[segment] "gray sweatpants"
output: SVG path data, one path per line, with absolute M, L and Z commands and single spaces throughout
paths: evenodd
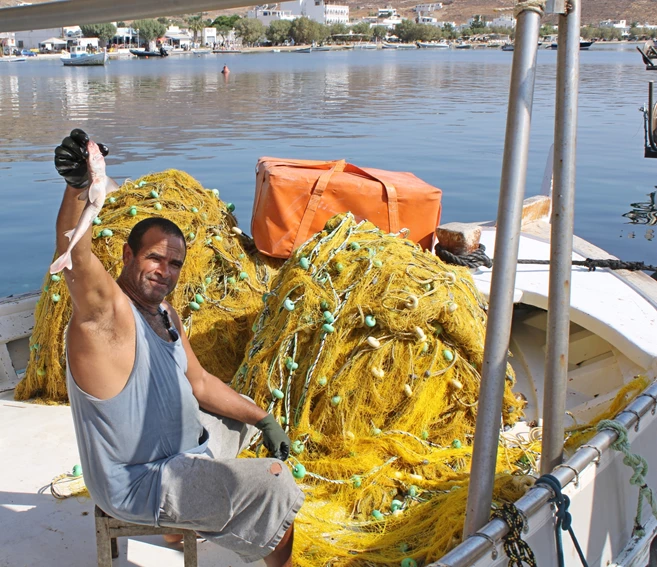
M 236 459 L 257 432 L 255 427 L 202 411 L 202 423 L 210 435 L 207 454 L 180 454 L 168 461 L 162 469 L 159 526 L 193 529 L 203 537 L 238 554 L 244 562 L 254 562 L 270 554 L 290 527 L 304 500 L 304 494 L 298 487 L 287 466 L 276 459 Z

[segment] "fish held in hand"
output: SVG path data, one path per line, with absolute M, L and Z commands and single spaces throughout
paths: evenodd
M 106 175 L 106 168 L 104 158 L 95 142 L 89 141 L 87 147 L 89 155 L 87 162 L 91 183 L 90 187 L 81 194 L 79 200 L 87 199 L 87 202 L 76 227 L 64 234 L 70 241 L 67 249 L 50 267 L 50 274 L 61 272 L 65 267 L 69 270 L 73 268 L 71 253 L 76 244 L 80 241 L 92 224 L 94 219 L 99 215 L 107 195 L 118 189 L 118 185 Z

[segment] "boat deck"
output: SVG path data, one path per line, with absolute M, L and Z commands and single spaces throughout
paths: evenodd
M 0 392 L 0 449 L 3 465 L 0 469 L 0 554 L 0 567 L 41 567 L 45 565 L 73 567 L 88 567 L 97 564 L 93 502 L 88 498 L 72 498 L 57 500 L 50 493 L 49 484 L 54 477 L 70 471 L 79 460 L 70 410 L 69 406 L 44 406 L 13 401 L 13 391 Z M 183 567 L 183 555 L 181 546 L 167 546 L 160 536 L 118 538 L 120 556 L 112 562 L 115 567 L 154 567 L 158 566 Z M 236 555 L 209 542 L 198 540 L 199 567 L 241 567 L 245 565 Z M 264 567 L 264 562 L 249 564 L 254 567 Z

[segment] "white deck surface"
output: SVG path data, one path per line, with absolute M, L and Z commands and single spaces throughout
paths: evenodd
M 650 302 L 623 280 L 618 274 L 606 269 L 599 269 L 590 273 L 585 267 L 573 266 L 571 296 L 571 320 L 603 338 L 620 350 L 626 356 L 645 369 L 657 369 L 657 311 Z M 549 265 L 519 265 L 516 278 L 514 300 L 547 309 Z M 536 237 L 523 234 L 520 239 L 519 259 L 531 259 L 548 260 L 550 255 L 550 243 Z M 489 292 L 492 270 L 482 267 L 473 275 L 478 287 L 486 296 Z M 481 243 L 485 245 L 487 254 L 493 258 L 495 244 L 495 229 L 482 226 Z M 582 261 L 586 258 L 574 253 L 573 259 Z
M 72 498 L 57 501 L 50 493 L 49 486 L 52 479 L 60 474 L 70 472 L 79 459 L 70 411 L 67 406 L 40 406 L 13 401 L 13 392 L 3 392 L 0 397 L 0 567 L 92 567 L 97 564 L 93 504 L 89 498 Z M 159 536 L 118 538 L 120 554 L 113 562 L 114 566 L 165 567 L 183 567 L 182 548 L 168 547 Z M 235 555 L 208 542 L 198 542 L 199 566 L 238 567 L 245 565 Z M 264 567 L 264 562 L 249 564 L 254 567 Z

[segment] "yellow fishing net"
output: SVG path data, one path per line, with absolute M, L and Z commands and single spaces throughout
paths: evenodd
M 399 565 L 402 558 L 433 561 L 459 541 L 463 523 L 485 334 L 484 304 L 467 269 L 447 265 L 407 239 L 383 233 L 369 222 L 357 223 L 349 213 L 331 218 L 325 230 L 300 247 L 280 271 L 264 301 L 246 357 L 232 384 L 238 391 L 250 396 L 288 427 L 292 443 L 293 474 L 303 483 L 307 500 L 296 521 L 295 564 L 304 567 L 331 565 Z M 526 468 L 525 449 L 508 445 L 501 446 L 498 473 Z M 525 403 L 511 393 L 514 376 L 509 365 L 503 404 L 504 423 L 516 422 Z M 526 480 L 506 477 L 498 482 L 496 496 L 514 499 L 526 489 Z
M 122 249 L 131 229 L 139 221 L 150 216 L 162 216 L 178 224 L 187 239 L 187 255 L 178 286 L 168 299 L 180 315 L 194 350 L 204 368 L 227 382 L 232 378 L 239 365 L 252 334 L 251 328 L 262 305 L 261 296 L 269 287 L 280 261 L 265 258 L 255 251 L 251 240 L 236 230 L 237 222 L 232 212 L 233 206 L 222 202 L 216 189 L 207 190 L 186 173 L 174 170 L 148 175 L 136 181 L 127 180 L 116 192 L 109 195 L 93 229 L 93 250 L 110 274 L 117 278 L 122 268 Z M 25 377 L 16 387 L 15 398 L 21 400 L 35 397 L 44 402 L 66 402 L 64 334 L 71 312 L 70 298 L 62 274 L 48 275 L 44 279 L 43 290 L 35 311 L 35 325 L 30 344 L 31 354 Z

